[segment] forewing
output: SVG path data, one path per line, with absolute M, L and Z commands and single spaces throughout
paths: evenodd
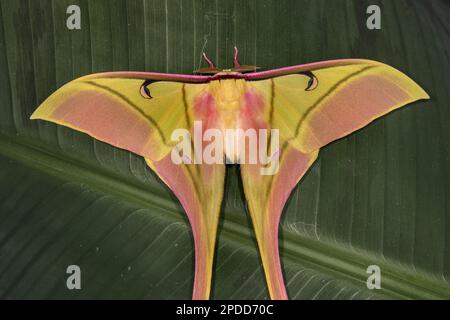
M 51 95 L 32 115 L 30 119 L 41 119 L 57 123 L 88 134 L 97 139 L 117 147 L 128 150 L 144 157 L 154 160 L 160 160 L 169 153 L 175 142 L 171 140 L 171 133 L 178 128 L 190 129 L 190 125 L 187 116 L 186 87 L 189 86 L 189 91 L 193 91 L 192 95 L 198 94 L 207 88 L 208 84 L 186 84 L 181 82 L 167 81 L 148 82 L 131 73 L 126 77 L 121 77 L 116 73 L 104 73 L 84 77 L 70 82 Z M 145 92 L 143 87 L 144 83 L 150 83 L 145 86 Z

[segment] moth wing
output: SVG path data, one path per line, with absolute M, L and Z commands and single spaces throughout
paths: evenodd
M 125 149 L 152 160 L 159 160 L 168 154 L 177 142 L 171 141 L 171 135 L 174 130 L 180 128 L 189 130 L 190 126 L 188 119 L 186 96 L 186 85 L 198 94 L 207 88 L 208 84 L 190 84 L 168 81 L 158 81 L 143 87 L 145 80 L 135 77 L 131 74 L 126 77 L 117 77 L 116 73 L 104 73 L 80 78 L 65 85 L 59 89 L 43 102 L 39 108 L 32 114 L 31 119 L 41 119 L 57 123 L 85 133 L 99 140 L 120 148 Z
M 363 127 L 380 116 L 414 101 L 429 98 L 425 91 L 403 73 L 389 66 L 377 62 L 365 60 L 338 60 L 257 73 L 250 75 L 248 82 L 246 96 L 243 100 L 244 109 L 256 110 L 256 114 L 246 117 L 247 126 L 257 128 L 262 127 L 279 130 L 279 160 L 278 171 L 272 175 L 261 175 L 261 169 L 266 166 L 259 164 L 241 164 L 241 172 L 245 194 L 256 235 L 271 297 L 275 299 L 287 299 L 287 294 L 281 270 L 278 248 L 278 231 L 280 218 L 285 204 L 292 190 L 316 159 L 320 148 Z M 275 149 L 270 154 L 276 154 Z
M 195 250 L 195 274 L 193 299 L 208 299 L 209 295 L 216 234 L 224 186 L 225 168 L 224 164 L 212 165 L 175 164 L 172 160 L 172 151 L 179 141 L 172 141 L 171 137 L 173 132 L 178 129 L 191 133 L 192 125 L 195 118 L 201 118 L 209 115 L 198 111 L 206 108 L 214 113 L 214 101 L 209 93 L 209 83 L 197 84 L 172 81 L 170 76 L 164 75 L 155 77 L 159 81 L 147 84 L 147 74 L 121 73 L 107 73 L 84 77 L 73 81 L 54 92 L 33 114 L 30 119 L 40 119 L 53 122 L 87 134 L 97 139 L 119 148 L 125 149 L 144 157 L 147 163 L 175 194 L 186 212 L 193 230 Z M 201 81 L 204 77 L 194 78 Z
M 271 126 L 280 130 L 281 140 L 286 141 L 304 153 L 310 153 L 365 126 L 377 118 L 405 105 L 421 99 L 429 99 L 428 95 L 417 83 L 401 72 L 385 64 L 369 60 L 338 60 L 322 62 L 308 65 L 308 70 L 302 66 L 290 67 L 290 72 L 296 70 L 303 70 L 299 73 L 283 75 L 267 80 L 250 82 L 252 86 L 257 88 L 259 92 L 268 92 L 266 88 L 269 82 L 273 87 L 273 100 L 271 106 L 273 108 Z

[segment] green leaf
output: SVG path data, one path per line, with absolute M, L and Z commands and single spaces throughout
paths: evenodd
M 178 201 L 137 156 L 101 143 L 77 132 L 48 123 L 29 120 L 29 116 L 46 97 L 63 84 L 82 75 L 100 71 L 130 70 L 190 73 L 199 67 L 201 52 L 206 50 L 219 66 L 230 66 L 233 45 L 239 46 L 242 63 L 270 68 L 335 58 L 368 58 L 384 62 L 403 71 L 419 83 L 432 97 L 431 102 L 420 102 L 390 114 L 360 131 L 330 145 L 321 152 L 319 159 L 294 191 L 284 213 L 281 228 L 281 254 L 288 291 L 291 299 L 333 299 L 450 298 L 450 210 L 448 198 L 450 191 L 450 128 L 447 124 L 450 114 L 450 53 L 449 6 L 443 1 L 301 1 L 251 0 L 247 1 L 47 0 L 1 0 L 0 5 L 0 183 L 0 298 L 114 298 L 173 298 L 190 299 L 193 279 L 193 243 L 188 222 Z M 251 225 L 247 215 L 236 166 L 228 169 L 224 210 L 219 232 L 212 298 L 217 299 L 267 299 L 268 295 Z M 371 4 L 379 4 L 382 11 L 382 29 L 373 31 L 366 29 L 366 7 Z M 71 31 L 66 28 L 67 6 L 77 4 L 81 9 L 82 29 Z M 67 290 L 68 265 L 80 265 L 82 290 Z M 381 290 L 369 290 L 366 284 L 370 264 L 381 267 Z

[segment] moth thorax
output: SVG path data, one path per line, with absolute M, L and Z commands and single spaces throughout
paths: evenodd
M 224 110 L 228 110 L 239 109 L 240 105 L 240 101 L 243 94 L 243 82 L 240 80 L 230 79 L 225 80 L 220 80 L 215 88 L 215 96 L 216 102 L 219 108 Z

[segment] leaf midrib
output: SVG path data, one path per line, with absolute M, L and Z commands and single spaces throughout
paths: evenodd
M 283 261 L 288 264 L 300 264 L 350 282 L 360 286 L 364 286 L 368 276 L 365 271 L 370 264 L 378 264 L 382 271 L 382 293 L 401 299 L 450 299 L 450 285 L 443 280 L 439 282 L 435 276 L 423 271 L 413 272 L 396 262 L 390 261 L 376 255 L 339 246 L 328 241 L 318 240 L 283 229 Z M 33 168 L 64 180 L 73 181 L 85 184 L 102 193 L 113 195 L 145 208 L 157 208 L 166 212 L 165 218 L 171 221 L 183 221 L 183 216 L 171 200 L 161 197 L 148 197 L 149 192 L 162 195 L 161 191 L 146 184 L 135 181 L 105 169 L 47 149 L 41 142 L 37 142 L 27 137 L 0 133 L 0 154 Z M 248 246 L 254 248 L 254 243 L 248 235 L 242 215 L 235 212 L 227 215 L 227 222 L 223 227 L 220 236 L 236 243 L 241 246 Z

